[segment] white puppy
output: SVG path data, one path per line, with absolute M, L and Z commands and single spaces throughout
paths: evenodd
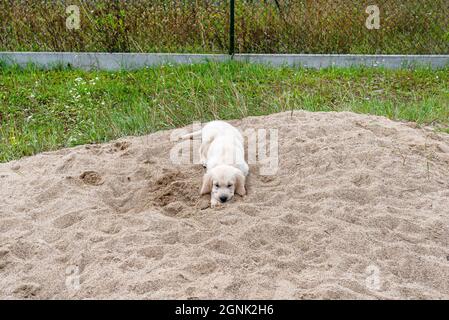
M 224 203 L 232 199 L 235 193 L 242 196 L 246 194 L 245 184 L 245 180 L 249 170 L 248 166 L 244 158 L 244 141 L 240 132 L 233 126 L 223 121 L 212 121 L 205 125 L 202 130 L 185 135 L 181 138 L 185 139 L 201 135 L 202 139 L 200 150 L 200 160 L 203 166 L 207 168 L 207 171 L 203 178 L 201 190 L 201 194 L 206 194 L 211 193 L 211 207 L 214 207 L 220 203 Z

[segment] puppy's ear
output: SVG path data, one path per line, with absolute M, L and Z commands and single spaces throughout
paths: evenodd
M 235 192 L 240 195 L 242 196 L 246 195 L 245 182 L 245 176 L 240 172 L 238 173 L 237 174 L 236 185 Z
M 210 174 L 206 173 L 203 177 L 203 180 L 201 189 L 200 194 L 202 195 L 210 193 L 212 190 L 212 178 Z

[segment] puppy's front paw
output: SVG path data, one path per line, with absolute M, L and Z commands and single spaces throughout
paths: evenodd
M 211 208 L 216 208 L 220 206 L 221 205 L 220 202 L 216 201 L 215 199 L 211 199 Z

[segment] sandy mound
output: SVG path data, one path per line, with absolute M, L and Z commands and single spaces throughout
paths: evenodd
M 0 165 L 0 298 L 306 298 L 449 298 L 449 136 L 415 128 L 410 124 L 392 122 L 384 118 L 346 113 L 318 113 L 297 112 L 250 118 L 232 122 L 241 128 L 278 128 L 280 168 L 276 176 L 259 176 L 257 166 L 252 166 L 247 196 L 216 210 L 206 208 L 207 199 L 198 196 L 203 168 L 199 165 L 175 166 L 169 162 L 170 131 L 160 132 L 144 137 L 123 139 L 109 144 L 84 146 L 43 154 Z

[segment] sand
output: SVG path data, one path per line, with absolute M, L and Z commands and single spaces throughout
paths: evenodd
M 312 113 L 299 111 L 245 119 L 231 122 L 241 129 L 277 128 L 279 139 L 279 170 L 275 176 L 260 176 L 258 165 L 252 165 L 247 185 L 248 194 L 218 209 L 207 208 L 208 198 L 198 194 L 204 169 L 199 165 L 174 165 L 169 160 L 171 130 L 140 137 L 131 137 L 100 145 L 89 145 L 45 153 L 0 165 L 0 298 L 63 299 L 71 298 L 176 299 L 220 298 L 225 299 L 412 299 L 449 298 L 449 135 L 418 128 L 412 123 L 393 122 L 384 118 L 350 113 Z

